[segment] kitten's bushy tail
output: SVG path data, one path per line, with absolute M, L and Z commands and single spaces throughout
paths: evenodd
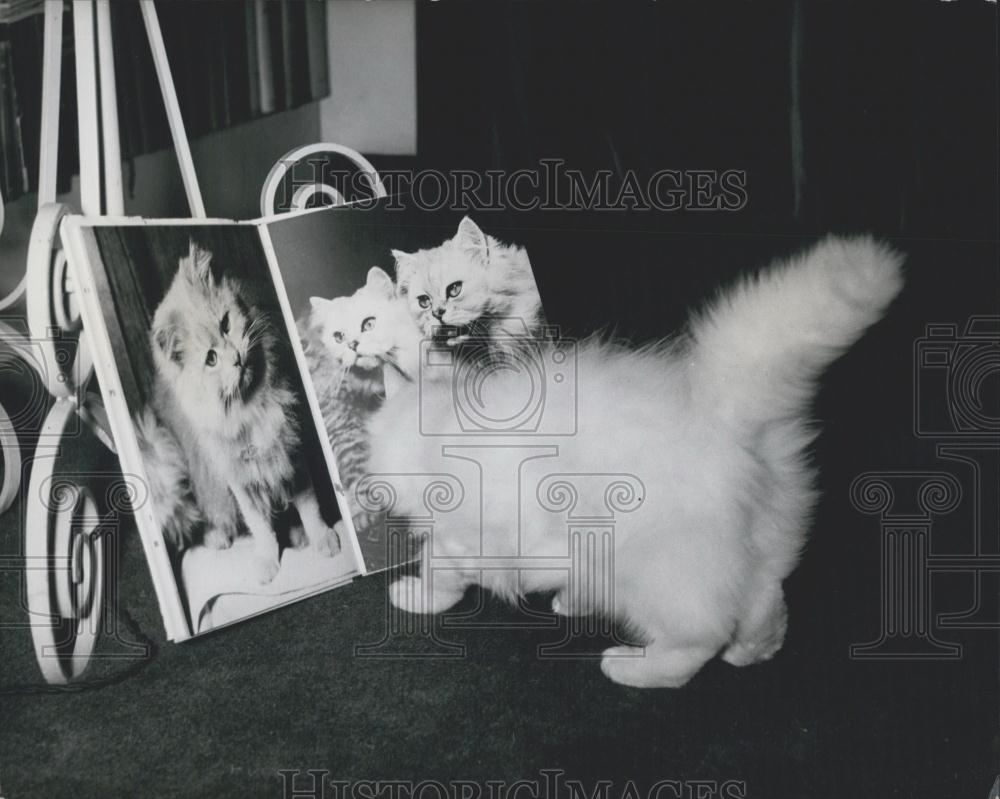
M 813 395 L 815 383 L 821 372 L 881 317 L 903 286 L 902 255 L 870 237 L 844 238 L 830 236 L 800 255 L 772 266 L 724 293 L 692 324 L 692 385 L 695 402 L 709 404 L 723 420 L 752 431 L 756 425 L 796 417 L 805 412 Z
M 134 423 L 138 444 L 149 482 L 148 492 L 155 518 L 160 524 L 164 537 L 179 551 L 190 544 L 195 532 L 204 522 L 201 513 L 192 493 L 190 474 L 184 453 L 174 434 L 160 422 L 153 410 L 148 406 L 135 416 Z

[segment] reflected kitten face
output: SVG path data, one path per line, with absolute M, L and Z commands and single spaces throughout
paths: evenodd
M 321 339 L 328 352 L 347 368 L 354 367 L 367 371 L 378 369 L 385 363 L 398 363 L 398 353 L 404 339 L 413 337 L 416 333 L 395 295 L 394 287 L 388 274 L 378 267 L 372 267 L 368 273 L 366 285 L 358 289 L 353 295 L 329 299 L 311 297 L 310 325 L 319 330 Z
M 433 328 L 443 325 L 459 328 L 467 328 L 489 311 L 491 295 L 487 272 L 489 247 L 485 234 L 470 218 L 464 217 L 455 236 L 437 247 L 412 253 L 393 250 L 397 266 L 398 294 L 404 298 L 412 316 L 417 322 L 425 336 L 432 336 Z
M 202 408 L 207 418 L 215 412 L 225 413 L 251 399 L 267 379 L 269 351 L 274 337 L 266 317 L 243 300 L 235 283 L 226 278 L 216 281 L 210 270 L 211 254 L 199 248 L 192 241 L 189 254 L 181 260 L 179 270 L 155 315 L 151 332 L 154 358 L 161 373 L 171 379 L 180 399 L 193 408 Z

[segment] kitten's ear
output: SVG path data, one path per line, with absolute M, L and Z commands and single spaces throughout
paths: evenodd
M 199 283 L 208 285 L 211 277 L 210 265 L 212 256 L 209 252 L 201 248 L 191 239 L 189 243 L 189 253 L 181 259 L 180 268 L 188 280 L 193 284 Z
M 171 321 L 156 328 L 152 332 L 152 341 L 166 359 L 180 364 L 183 358 L 183 344 L 181 328 L 176 322 Z
M 332 300 L 316 296 L 314 296 L 309 298 L 311 310 L 315 312 L 323 312 L 327 310 L 332 303 Z
M 408 253 L 392 248 L 391 253 L 395 261 L 397 277 L 399 275 L 401 270 L 414 267 L 416 261 L 416 255 L 413 253 Z
M 394 249 L 390 251 L 395 260 L 395 269 L 397 281 L 397 292 L 400 296 L 404 296 L 407 292 L 410 277 L 416 269 L 417 261 L 416 255 Z
M 389 299 L 393 298 L 395 294 L 395 288 L 391 278 L 384 270 L 377 266 L 372 266 L 367 274 L 366 287 L 376 291 L 380 294 Z
M 488 250 L 486 235 L 481 229 L 469 216 L 464 216 L 459 225 L 454 240 L 463 252 L 481 262 L 485 264 Z

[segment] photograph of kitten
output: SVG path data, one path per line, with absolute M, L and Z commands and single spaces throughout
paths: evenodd
M 634 475 L 646 486 L 641 505 L 618 519 L 613 540 L 612 607 L 575 607 L 567 595 L 568 571 L 530 568 L 531 559 L 566 550 L 566 519 L 526 501 L 519 519 L 497 513 L 483 515 L 478 503 L 468 503 L 436 518 L 432 542 L 424 542 L 421 577 L 405 576 L 390 587 L 390 599 L 398 607 L 416 613 L 438 613 L 459 602 L 470 585 L 479 584 L 510 600 L 528 592 L 556 591 L 555 611 L 565 614 L 608 613 L 639 635 L 644 646 L 615 646 L 604 651 L 602 669 L 614 682 L 639 687 L 681 687 L 717 654 L 739 667 L 772 657 L 783 645 L 787 621 L 782 582 L 798 564 L 818 495 L 806 449 L 818 432 L 808 415 L 821 373 L 880 318 L 902 288 L 901 256 L 872 238 L 831 238 L 730 288 L 693 318 L 686 337 L 636 349 L 593 337 L 578 345 L 576 394 L 551 394 L 545 414 L 577 417 L 577 434 L 563 437 L 535 435 L 531 443 L 558 448 L 557 472 L 570 474 L 619 473 Z M 443 381 L 402 389 L 372 414 L 369 466 L 373 474 L 448 474 L 457 468 L 443 445 L 467 443 L 470 439 L 427 437 L 421 424 L 444 430 L 455 413 L 453 385 Z M 452 241 L 434 258 L 444 277 L 423 282 L 418 267 L 401 261 L 401 279 L 409 280 L 408 300 L 437 291 L 443 281 L 456 280 L 462 262 Z M 484 407 L 498 407 L 524 391 L 517 372 L 495 371 L 477 386 Z M 423 514 L 425 499 L 416 483 L 400 482 L 393 514 Z M 502 480 L 488 486 L 490 506 L 518 508 L 520 484 Z M 510 569 L 482 568 L 482 551 L 508 560 Z M 600 497 L 581 497 L 582 515 L 599 508 Z M 519 468 L 511 447 L 510 474 Z M 538 458 L 533 469 L 549 468 Z
M 488 235 L 462 213 L 426 212 L 416 208 L 403 211 L 379 203 L 373 207 L 345 206 L 332 213 L 289 214 L 267 224 L 276 261 L 283 265 L 282 278 L 303 349 L 308 381 L 315 393 L 337 475 L 339 494 L 346 502 L 356 535 L 357 550 L 369 574 L 412 559 L 412 550 L 382 523 L 381 514 L 364 509 L 367 499 L 358 495 L 360 478 L 370 472 L 368 423 L 384 402 L 416 382 L 434 380 L 449 384 L 454 367 L 488 360 L 501 369 L 513 343 L 520 348 L 542 331 L 543 311 L 526 249 Z M 424 369 L 422 360 L 440 348 L 445 358 Z M 518 228 L 497 232 L 506 241 L 517 240 Z M 439 307 L 420 308 L 433 297 Z M 342 541 L 346 531 L 338 521 Z
M 153 317 L 149 336 L 156 372 L 148 406 L 137 417 L 136 428 L 151 484 L 151 493 L 166 536 L 179 551 L 190 544 L 200 528 L 205 546 L 220 549 L 229 547 L 244 528 L 254 540 L 254 576 L 261 585 L 270 582 L 279 570 L 279 545 L 273 526 L 275 515 L 291 503 L 299 515 L 306 540 L 322 555 L 334 555 L 341 549 L 337 534 L 324 520 L 307 473 L 301 466 L 297 398 L 276 364 L 277 335 L 269 318 L 246 298 L 238 280 L 211 272 L 212 254 L 192 242 Z
M 541 301 L 526 250 L 518 246 L 505 244 L 483 232 L 471 218 L 464 216 L 454 236 L 437 246 L 410 253 L 395 249 L 391 251 L 396 263 L 397 292 L 403 298 L 425 337 L 439 335 L 444 330 L 444 337 L 450 346 L 473 339 L 483 339 L 496 346 L 510 344 L 513 338 L 537 334 L 543 322 Z
M 307 363 L 345 493 L 350 499 L 358 479 L 367 473 L 368 445 L 366 428 L 369 418 L 396 384 L 415 379 L 421 335 L 405 306 L 396 296 L 392 280 L 384 270 L 374 265 L 368 271 L 365 284 L 350 295 L 328 299 L 311 296 L 309 314 L 299 321 L 299 330 Z M 373 522 L 366 512 L 357 509 L 353 517 L 356 530 L 360 536 Z

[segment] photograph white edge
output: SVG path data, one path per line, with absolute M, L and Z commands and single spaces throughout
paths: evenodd
M 120 377 L 98 298 L 84 232 L 93 226 L 90 220 L 68 216 L 62 220 L 60 232 L 70 271 L 79 293 L 79 304 L 83 326 L 82 334 L 90 347 L 95 371 L 120 461 L 122 472 L 135 474 L 145 485 L 149 484 L 121 384 Z M 177 642 L 191 638 L 192 634 L 160 528 L 153 514 L 151 502 L 147 501 L 142 508 L 132 510 L 148 564 L 168 639 Z
M 87 227 L 107 226 L 141 226 L 150 224 L 161 225 L 221 225 L 260 226 L 295 218 L 338 209 L 351 208 L 365 204 L 375 204 L 389 198 L 383 197 L 364 198 L 334 205 L 326 205 L 277 213 L 246 220 L 238 220 L 229 218 L 187 217 L 143 217 L 130 215 L 82 217 L 87 219 Z

